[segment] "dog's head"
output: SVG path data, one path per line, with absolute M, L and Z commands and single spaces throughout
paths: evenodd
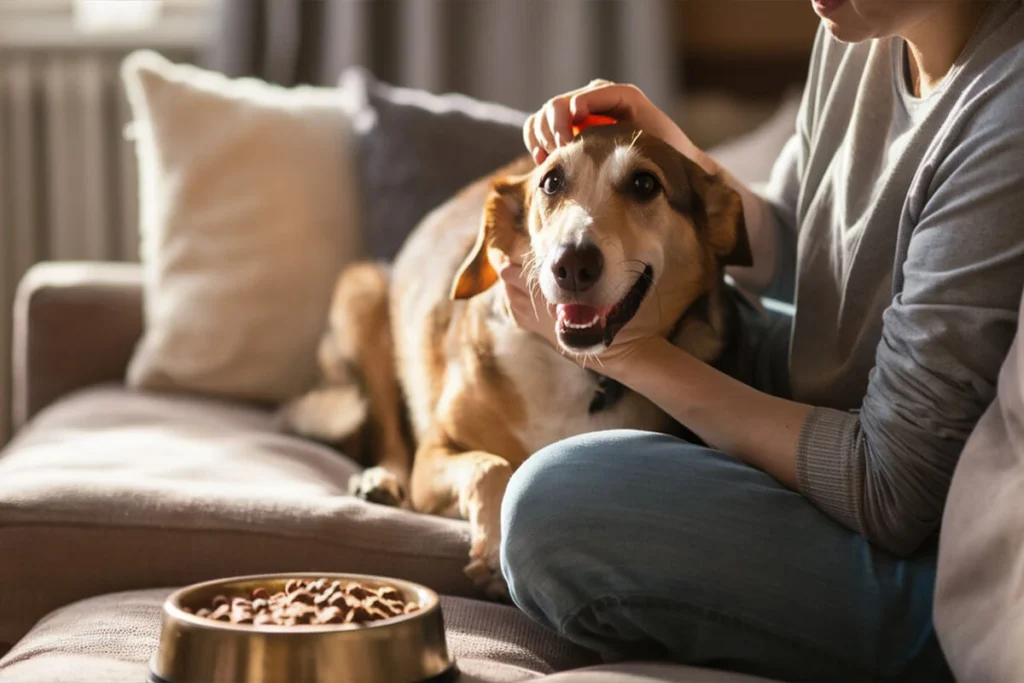
M 599 355 L 636 313 L 646 298 L 654 297 L 664 335 L 697 299 L 716 286 L 725 265 L 752 265 L 740 196 L 718 177 L 709 175 L 665 142 L 626 123 L 589 128 L 526 175 L 496 180 L 488 197 L 477 242 L 460 269 L 452 289 L 453 299 L 470 298 L 497 282 L 496 268 L 509 259 L 523 262 L 532 288 L 537 285 L 548 303 L 556 308 L 558 341 L 566 351 L 575 354 Z

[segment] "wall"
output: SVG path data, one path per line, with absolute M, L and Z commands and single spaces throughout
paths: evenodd
M 813 40 L 819 22 L 808 0 L 681 0 L 677 5 L 676 49 L 680 59 L 683 96 L 676 111 L 676 118 L 698 145 L 711 146 L 752 129 L 772 115 L 782 99 L 799 91 L 805 79 Z
M 723 89 L 746 97 L 763 98 L 776 97 L 793 84 L 801 83 L 804 78 L 818 20 L 808 0 L 688 0 L 678 3 L 677 47 L 683 59 L 683 71 L 687 90 Z

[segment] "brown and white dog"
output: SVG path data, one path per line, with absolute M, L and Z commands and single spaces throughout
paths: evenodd
M 291 431 L 337 444 L 371 467 L 353 480 L 353 491 L 368 500 L 410 507 L 419 512 L 462 517 L 471 523 L 471 549 L 466 574 L 490 596 L 504 595 L 499 565 L 500 506 L 510 475 L 533 453 L 552 442 L 590 431 L 625 428 L 681 433 L 682 428 L 648 400 L 584 368 L 565 354 L 599 356 L 621 328 L 628 323 L 646 297 L 656 297 L 663 335 L 705 362 L 722 364 L 739 327 L 734 300 L 722 277 L 726 264 L 751 265 L 739 194 L 658 139 L 624 123 L 590 128 L 537 166 L 527 157 L 472 185 L 427 216 L 409 238 L 390 270 L 375 264 L 353 265 L 339 278 L 328 331 L 319 350 L 325 385 L 285 407 L 284 422 Z M 525 263 L 530 281 L 557 310 L 558 349 L 514 325 L 495 271 L 508 258 Z

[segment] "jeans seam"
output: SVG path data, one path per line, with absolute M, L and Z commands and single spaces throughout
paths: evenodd
M 567 625 L 572 621 L 578 619 L 584 611 L 611 606 L 618 607 L 634 607 L 663 610 L 676 609 L 683 609 L 720 622 L 735 624 L 783 642 L 794 649 L 803 650 L 850 668 L 852 671 L 870 676 L 873 680 L 877 678 L 878 674 L 840 657 L 822 650 L 797 638 L 781 634 L 771 629 L 736 615 L 678 599 L 644 594 L 619 594 L 601 596 L 585 602 L 568 613 L 558 624 L 558 632 L 563 637 L 567 637 Z

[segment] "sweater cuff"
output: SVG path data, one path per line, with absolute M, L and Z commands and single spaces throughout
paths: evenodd
M 863 489 L 862 467 L 857 466 L 860 458 L 858 440 L 860 421 L 858 413 L 815 407 L 809 415 L 800 434 L 797 451 L 797 477 L 801 493 L 823 512 L 836 521 L 857 532 L 864 534 L 862 509 Z

